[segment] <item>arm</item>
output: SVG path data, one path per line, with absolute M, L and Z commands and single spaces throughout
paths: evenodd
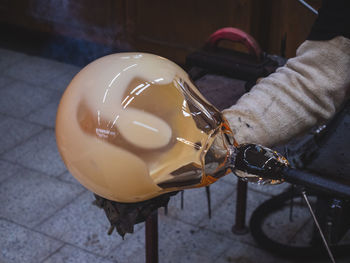
M 277 72 L 264 79 L 230 108 L 223 111 L 224 115 L 228 120 L 238 142 L 243 143 L 249 142 L 262 144 L 268 146 L 279 144 L 305 131 L 316 124 L 331 118 L 349 94 L 350 78 L 350 40 L 341 35 L 330 40 L 313 41 L 307 40 L 298 48 L 296 57 L 289 60 L 285 66 L 278 69 Z

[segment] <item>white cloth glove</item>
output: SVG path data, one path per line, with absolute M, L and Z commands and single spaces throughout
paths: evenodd
M 350 91 L 350 40 L 340 36 L 328 41 L 306 41 L 298 48 L 296 57 L 288 60 L 285 66 L 281 67 L 274 73 L 262 80 L 248 93 L 241 97 L 237 104 L 222 112 L 228 121 L 238 143 L 256 143 L 267 146 L 273 146 L 284 142 L 306 131 L 316 124 L 321 123 L 333 116 L 344 101 L 348 98 Z

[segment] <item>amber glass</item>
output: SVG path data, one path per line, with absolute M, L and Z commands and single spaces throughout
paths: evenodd
M 98 59 L 81 70 L 70 83 L 63 96 L 58 109 L 56 127 L 57 144 L 62 157 L 71 174 L 88 189 L 108 199 L 121 202 L 136 202 L 145 200 L 167 192 L 208 185 L 229 172 L 230 164 L 228 160 L 233 142 L 233 138 L 226 122 L 220 112 L 203 97 L 188 77 L 187 73 L 178 66 L 165 58 L 145 53 L 119 53 Z M 214 151 L 210 148 L 214 140 L 218 140 L 215 147 L 222 147 Z

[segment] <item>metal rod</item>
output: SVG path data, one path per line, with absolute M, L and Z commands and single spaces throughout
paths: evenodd
M 295 189 L 294 190 L 295 186 L 293 184 L 291 189 L 292 193 L 291 202 L 290 206 L 289 217 L 289 221 L 292 222 L 293 222 L 293 213 L 294 203 Z
M 320 176 L 316 174 L 303 170 L 296 169 L 287 167 L 282 170 L 283 177 L 286 181 L 293 184 L 300 185 L 322 192 L 330 194 L 334 196 L 335 195 L 339 197 L 350 198 L 350 185 L 345 182 L 338 181 L 333 178 L 329 178 Z
M 208 217 L 211 218 L 211 199 L 210 190 L 210 186 L 206 186 L 206 194 L 207 198 L 208 210 Z
M 183 210 L 184 206 L 184 192 L 182 189 L 181 194 L 181 210 Z
M 305 1 L 303 0 L 298 0 L 298 1 L 312 12 L 317 15 L 318 15 L 318 11 L 315 9 L 309 4 Z
M 322 239 L 327 251 L 332 263 L 336 263 L 334 257 L 332 253 L 324 236 L 323 232 L 315 215 L 308 199 L 305 191 L 302 191 L 302 195 L 305 201 L 306 202 L 310 212 L 316 225 L 318 229 Z
M 156 210 L 148 217 L 145 223 L 145 232 L 146 252 L 146 263 L 158 263 L 158 211 Z
M 238 180 L 237 189 L 236 211 L 235 223 L 233 227 L 232 228 L 232 232 L 235 234 L 242 235 L 248 233 L 248 229 L 245 225 L 246 213 L 247 191 L 247 182 L 240 180 Z

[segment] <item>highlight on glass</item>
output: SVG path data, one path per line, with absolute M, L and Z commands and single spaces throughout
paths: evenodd
M 205 99 L 191 81 L 186 72 L 169 60 L 155 55 L 143 53 L 120 53 L 103 57 L 89 64 L 76 75 L 67 88 L 61 100 L 58 110 L 56 124 L 56 136 L 58 148 L 66 166 L 74 177 L 89 190 L 107 199 L 120 202 L 137 202 L 149 199 L 168 192 L 209 185 L 228 173 L 234 168 L 234 158 L 237 154 L 237 145 L 228 124 L 220 112 Z

